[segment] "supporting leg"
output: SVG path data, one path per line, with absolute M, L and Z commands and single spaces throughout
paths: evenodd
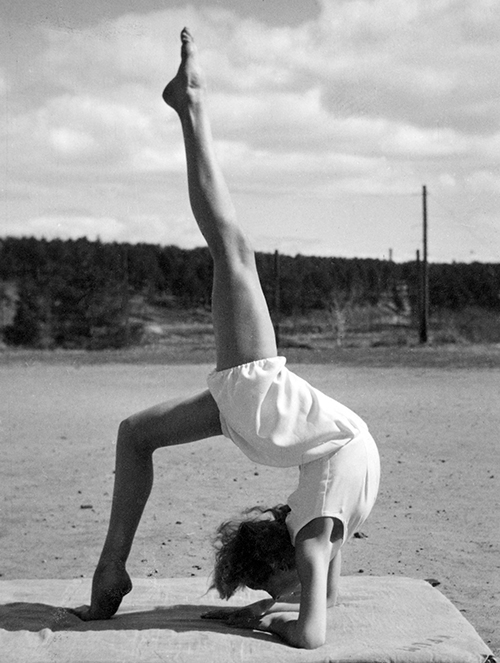
M 84 620 L 107 619 L 116 612 L 124 595 L 131 591 L 132 584 L 125 567 L 137 528 L 152 487 L 153 479 L 153 452 L 160 447 L 183 444 L 221 434 L 218 408 L 209 392 L 205 392 L 193 398 L 175 403 L 165 403 L 146 410 L 127 419 L 120 425 L 117 443 L 114 492 L 108 534 L 93 579 L 91 605 L 78 608 L 74 611 Z
M 205 238 L 214 261 L 214 278 L 212 306 L 218 370 L 262 358 L 275 356 L 277 352 L 274 331 L 256 269 L 254 253 L 244 233 L 237 224 L 235 211 L 225 182 L 215 156 L 211 131 L 207 110 L 204 79 L 199 64 L 197 50 L 191 35 L 185 28 L 181 34 L 181 64 L 177 74 L 164 91 L 164 99 L 178 114 L 182 125 L 187 161 L 189 195 L 194 216 Z

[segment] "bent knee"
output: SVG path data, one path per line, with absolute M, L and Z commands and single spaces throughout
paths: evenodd
M 118 430 L 118 444 L 123 444 L 129 447 L 133 447 L 135 451 L 147 451 L 146 446 L 146 437 L 145 439 L 143 428 L 140 424 L 137 415 L 132 415 L 121 421 Z
M 131 421 L 132 423 L 132 417 L 128 417 L 121 421 L 118 428 L 118 435 L 120 438 L 129 437 L 131 433 L 133 427 Z
M 128 417 L 121 421 L 118 428 L 118 441 L 132 441 L 134 434 L 133 417 Z

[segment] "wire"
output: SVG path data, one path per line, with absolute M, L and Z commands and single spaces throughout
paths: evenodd
M 450 220 L 457 223 L 477 241 L 484 247 L 491 247 L 491 239 L 487 240 L 486 237 L 481 237 L 473 230 L 469 224 L 465 222 L 465 211 L 462 215 L 462 219 L 458 218 L 454 212 L 440 201 L 433 193 L 432 196 L 432 200 L 436 202 L 447 214 Z M 437 218 L 443 218 L 442 216 Z

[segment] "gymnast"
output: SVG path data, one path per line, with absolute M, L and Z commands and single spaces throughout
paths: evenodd
M 109 619 L 133 586 L 125 566 L 138 525 L 151 490 L 153 479 L 153 452 L 159 448 L 188 443 L 222 434 L 231 439 L 251 461 L 272 466 L 299 468 L 299 484 L 286 503 L 268 509 L 253 507 L 239 520 L 222 523 L 216 535 L 216 553 L 212 587 L 225 599 L 244 586 L 265 591 L 271 596 L 243 608 L 207 612 L 205 618 L 224 620 L 232 626 L 272 632 L 294 647 L 312 649 L 325 644 L 327 609 L 335 605 L 341 564 L 341 548 L 369 516 L 377 495 L 380 472 L 378 450 L 363 420 L 349 409 L 309 385 L 286 367 L 286 358 L 278 356 L 274 330 L 256 270 L 254 252 L 240 227 L 224 180 L 216 160 L 206 104 L 206 88 L 197 49 L 189 29 L 181 32 L 181 63 L 177 73 L 162 93 L 165 102 L 179 114 L 186 152 L 189 196 L 193 214 L 209 247 L 214 265 L 212 308 L 216 350 L 216 367 L 208 377 L 208 389 L 187 400 L 163 403 L 127 418 L 119 426 L 116 455 L 115 484 L 108 532 L 93 578 L 91 604 L 73 610 L 83 620 Z

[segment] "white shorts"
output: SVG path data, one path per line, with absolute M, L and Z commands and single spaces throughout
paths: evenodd
M 221 371 L 212 371 L 208 377 L 208 387 L 218 406 L 223 434 L 228 437 L 253 461 L 261 464 L 282 467 L 299 466 L 337 451 L 360 435 L 364 435 L 368 430 L 362 419 L 348 408 L 314 388 L 307 382 L 286 368 L 286 359 L 282 356 L 252 362 Z

